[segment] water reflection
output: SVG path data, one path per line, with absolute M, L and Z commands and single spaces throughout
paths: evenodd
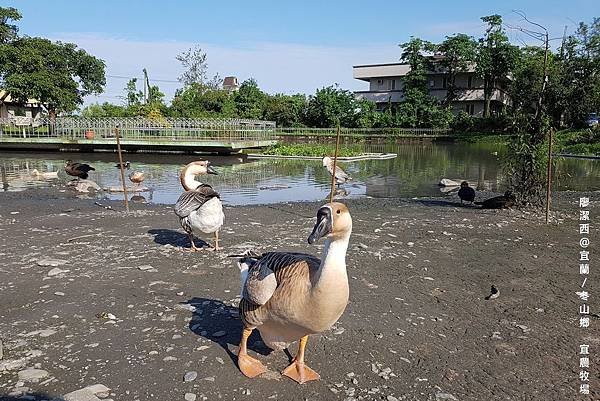
M 451 187 L 440 190 L 437 184 L 442 177 L 458 181 L 467 180 L 479 190 L 503 191 L 505 183 L 501 165 L 503 150 L 500 146 L 489 144 L 407 143 L 397 144 L 366 146 L 365 151 L 384 151 L 398 153 L 398 158 L 389 160 L 373 160 L 342 164 L 343 168 L 353 177 L 353 181 L 338 188 L 337 198 L 358 197 L 392 197 L 457 196 Z M 224 203 L 232 205 L 322 200 L 328 199 L 330 189 L 330 176 L 319 160 L 251 160 L 241 156 L 221 157 L 205 156 L 218 169 L 219 175 L 201 177 L 220 191 Z M 90 164 L 96 168 L 89 177 L 102 188 L 121 187 L 119 169 L 114 167 L 117 160 L 116 154 L 13 153 L 0 153 L 0 176 L 3 191 L 17 191 L 32 187 L 63 186 L 68 179 L 63 170 L 64 162 L 67 158 Z M 130 191 L 131 202 L 143 202 L 173 204 L 182 191 L 178 176 L 180 169 L 190 161 L 197 160 L 199 156 L 179 155 L 127 154 L 133 169 L 147 173 L 144 185 L 149 191 Z M 556 188 L 562 190 L 600 190 L 600 161 L 575 159 L 557 159 L 554 176 Z M 103 191 L 95 197 L 113 199 L 123 199 L 123 194 Z

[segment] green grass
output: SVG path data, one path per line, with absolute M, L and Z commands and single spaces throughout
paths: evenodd
M 453 132 L 451 136 L 456 142 L 471 143 L 482 143 L 505 144 L 508 140 L 511 135 L 501 135 L 496 133 L 482 132 Z
M 578 130 L 572 129 L 567 129 L 569 130 L 558 131 L 555 136 L 554 141 L 554 151 L 558 153 L 564 153 L 586 155 L 593 155 L 600 154 L 600 129 L 582 129 Z
M 321 157 L 334 155 L 335 150 L 335 146 L 322 144 L 276 144 L 264 149 L 262 153 L 267 155 L 288 156 L 316 156 Z M 358 146 L 340 145 L 339 152 L 339 156 L 344 157 L 358 156 L 364 153 Z

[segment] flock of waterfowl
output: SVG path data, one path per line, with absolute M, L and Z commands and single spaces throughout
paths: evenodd
M 248 354 L 247 341 L 253 330 L 258 329 L 265 344 L 275 350 L 286 349 L 292 342 L 299 341 L 297 354 L 289 366 L 281 373 L 299 383 L 320 379 L 320 375 L 305 364 L 305 350 L 309 335 L 322 332 L 330 328 L 344 312 L 349 298 L 348 278 L 346 268 L 346 254 L 352 229 L 352 219 L 346 205 L 338 202 L 324 204 L 318 211 L 315 224 L 308 238 L 308 243 L 313 244 L 321 238 L 326 238 L 321 259 L 309 254 L 292 252 L 269 252 L 259 255 L 251 251 L 236 256 L 241 278 L 241 300 L 239 306 L 240 316 L 244 327 L 239 346 L 238 367 L 245 376 L 252 378 L 268 371 L 262 363 Z M 174 211 L 191 242 L 191 251 L 202 250 L 194 244 L 194 235 L 214 233 L 214 244 L 210 249 L 219 250 L 219 231 L 224 221 L 223 207 L 219 194 L 209 185 L 201 182 L 195 178 L 209 174 L 217 174 L 208 161 L 196 161 L 186 165 L 181 172 L 179 178 L 184 191 L 174 206 Z M 458 193 L 461 200 L 487 207 L 507 207 L 514 203 L 514 196 L 508 192 L 503 196 L 492 198 L 482 202 L 475 202 L 475 191 L 464 181 Z M 94 168 L 86 164 L 68 161 L 65 167 L 65 173 L 84 180 Z M 340 185 L 352 178 L 337 165 L 334 172 L 332 160 L 326 156 L 322 163 Z M 128 176 L 133 183 L 141 183 L 145 177 L 142 172 L 134 171 Z M 129 169 L 131 164 L 127 162 L 121 167 Z

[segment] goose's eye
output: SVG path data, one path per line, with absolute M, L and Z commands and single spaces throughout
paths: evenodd
M 342 211 L 338 209 L 336 212 L 338 214 L 342 213 L 340 212 Z

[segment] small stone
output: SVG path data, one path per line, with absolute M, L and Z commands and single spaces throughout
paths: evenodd
M 197 396 L 193 393 L 185 393 L 184 398 L 187 401 L 195 401 Z
M 48 376 L 48 372 L 44 370 L 40 369 L 26 369 L 18 372 L 18 377 L 20 381 L 27 382 L 37 382 L 41 379 L 45 378 Z
M 436 401 L 444 401 L 448 400 L 459 401 L 451 394 L 447 393 L 443 393 L 439 392 L 441 393 L 436 393 L 435 398 L 436 396 Z
M 143 271 L 150 270 L 154 269 L 154 267 L 150 265 L 141 265 L 143 266 L 138 266 L 138 269 Z
M 152 351 L 151 351 L 147 354 L 152 355 L 157 355 L 158 353 L 158 351 L 154 350 Z
M 399 400 L 395 397 L 390 395 L 388 395 L 386 399 L 388 400 L 386 401 L 397 401 Z
M 63 292 L 55 292 L 54 295 L 60 296 L 64 296 L 66 294 Z
M 40 266 L 50 266 L 54 267 L 63 265 L 67 263 L 67 261 L 66 260 L 54 259 L 41 259 L 36 262 Z
M 244 389 L 246 390 L 243 390 L 242 394 L 246 395 L 250 395 L 251 393 L 249 389 Z
M 54 268 L 49 271 L 48 271 L 47 275 L 51 277 L 67 272 L 71 271 L 69 270 L 65 270 L 55 267 L 57 268 Z
M 175 357 L 171 356 L 166 356 L 168 357 L 163 358 L 163 361 L 176 361 L 179 360 Z
M 184 292 L 183 291 L 175 293 L 179 296 L 180 296 L 184 295 Z
M 223 365 L 224 364 L 224 360 L 223 359 L 219 357 L 215 357 L 215 360 L 219 363 Z
M 332 333 L 335 335 L 339 335 L 345 332 L 345 328 L 341 327 L 339 328 Z
M 198 374 L 196 371 L 190 371 L 184 374 L 184 382 L 188 382 L 193 381 L 197 378 Z

